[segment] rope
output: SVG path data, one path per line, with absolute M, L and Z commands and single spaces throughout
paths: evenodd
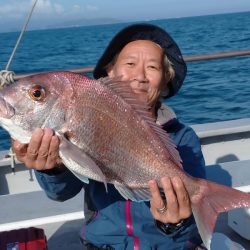
M 16 50 L 17 49 L 25 31 L 26 31 L 27 26 L 29 22 L 34 9 L 36 4 L 38 1 L 39 0 L 35 0 L 30 11 L 28 15 L 25 23 L 19 36 L 15 46 L 10 57 L 6 66 L 5 70 L 0 71 L 0 89 L 2 88 L 7 84 L 13 83 L 14 82 L 13 75 L 14 77 L 14 72 L 10 71 L 8 71 L 9 68 L 15 54 Z
M 14 81 L 14 77 L 15 73 L 13 71 L 3 70 L 1 71 L 0 72 L 0 89 L 1 89 L 7 84 L 13 83 Z

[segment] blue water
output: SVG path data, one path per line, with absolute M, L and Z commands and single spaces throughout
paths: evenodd
M 250 56 L 188 63 L 188 74 L 185 82 L 179 94 L 166 102 L 173 107 L 180 119 L 187 124 L 194 124 L 250 117 Z M 95 65 L 104 48 L 113 35 L 128 23 L 59 29 L 32 31 L 26 32 L 17 51 L 10 69 L 17 73 L 34 72 L 56 69 L 68 69 Z M 184 55 L 192 55 L 240 50 L 250 49 L 250 12 L 240 13 L 193 17 L 151 21 L 167 30 L 178 43 Z M 4 69 L 18 37 L 19 33 L 0 33 L 0 69 Z M 9 147 L 10 140 L 6 132 L 0 129 L 0 150 Z

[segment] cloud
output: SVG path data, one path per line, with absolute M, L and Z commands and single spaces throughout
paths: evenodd
M 90 12 L 94 11 L 97 11 L 98 9 L 98 7 L 93 5 L 86 5 L 86 7 L 85 7 L 87 11 L 92 11 Z
M 59 0 L 38 0 L 33 12 L 32 17 L 28 25 L 28 29 L 35 29 L 44 28 L 61 25 L 61 23 L 69 23 L 75 20 L 94 18 L 98 17 L 99 13 L 99 9 L 97 5 L 75 2 L 67 2 Z M 5 31 L 19 31 L 22 27 L 32 7 L 35 0 L 3 0 L 0 7 L 0 32 Z
M 81 6 L 76 4 L 74 6 L 73 4 L 72 10 L 75 11 L 81 11 Z
M 91 12 L 93 12 L 98 11 L 98 7 L 94 5 L 80 5 L 76 4 L 72 6 L 71 9 L 68 10 L 68 13 L 69 15 L 74 13 L 85 14 Z
M 35 12 L 41 14 L 41 13 L 44 14 L 49 14 L 53 13 L 54 9 L 52 4 L 50 0 L 38 0 L 38 1 L 35 8 Z
M 21 2 L 11 1 L 5 4 L 2 4 L 0 10 L 0 18 L 4 19 L 9 18 L 20 18 L 20 16 L 24 16 L 23 15 L 28 12 L 27 11 L 29 6 L 29 2 L 31 1 L 23 1 Z
M 60 14 L 63 13 L 64 13 L 64 9 L 62 5 L 58 4 L 54 4 L 54 6 L 56 13 Z
M 61 4 L 55 3 L 54 3 L 50 0 L 39 0 L 36 5 L 34 13 L 38 14 L 39 15 L 56 15 L 60 15 L 64 13 L 64 8 Z
M 14 19 L 18 19 L 22 18 L 28 14 L 34 2 L 34 0 L 21 0 L 23 1 L 17 0 L 12 0 L 5 3 L 6 4 L 1 4 L 0 13 L 0 19 L 10 19 L 8 18 Z M 52 3 L 52 1 L 50 0 L 38 0 L 38 1 L 35 7 L 33 16 L 37 16 L 52 15 L 54 14 L 59 15 L 65 12 L 63 6 L 57 3 Z

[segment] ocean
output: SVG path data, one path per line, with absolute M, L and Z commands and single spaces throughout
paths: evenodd
M 172 107 L 181 121 L 187 124 L 198 124 L 250 117 L 250 56 L 243 56 L 231 58 L 188 63 L 188 73 L 183 86 L 178 94 L 165 102 Z M 10 69 L 17 74 L 21 73 L 36 72 L 51 70 L 57 70 L 94 66 L 106 46 L 115 33 L 131 23 L 114 24 L 45 30 L 27 31 L 24 36 L 13 60 Z M 147 21 L 160 26 L 168 31 L 178 44 L 184 56 L 206 54 L 250 49 L 250 12 L 236 13 L 226 14 Z M 0 33 L 0 69 L 4 69 L 20 33 Z M 0 150 L 10 148 L 10 139 L 6 131 L 0 128 Z

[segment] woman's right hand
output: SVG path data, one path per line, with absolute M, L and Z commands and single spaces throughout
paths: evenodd
M 59 157 L 59 146 L 60 142 L 59 138 L 55 135 L 53 130 L 49 128 L 42 129 L 37 127 L 33 133 L 29 144 L 23 144 L 16 140 L 12 140 L 12 148 L 18 160 L 26 165 L 26 167 L 30 169 L 43 170 L 47 170 L 52 169 L 59 164 L 61 160 Z

